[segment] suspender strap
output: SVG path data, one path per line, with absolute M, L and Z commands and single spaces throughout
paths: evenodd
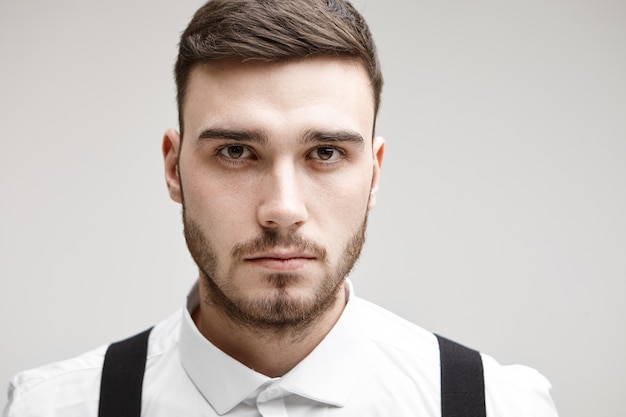
M 98 417 L 139 417 L 141 412 L 141 398 L 149 335 L 152 328 L 124 340 L 111 344 L 108 348 L 105 356 L 101 380 L 99 410 Z
M 441 389 L 442 417 L 486 417 L 486 411 L 483 366 L 480 353 L 436 334 L 439 343 L 441 366 Z

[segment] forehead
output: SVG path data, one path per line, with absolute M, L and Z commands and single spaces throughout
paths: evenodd
M 295 127 L 304 128 L 319 127 L 352 129 L 362 134 L 364 138 L 371 137 L 374 120 L 374 99 L 369 75 L 358 60 L 319 58 L 308 58 L 281 63 L 271 63 L 254 61 L 242 62 L 224 60 L 201 65 L 192 69 L 183 108 L 183 119 L 186 135 L 216 124 L 222 127 L 273 128 L 279 126 L 283 128 Z

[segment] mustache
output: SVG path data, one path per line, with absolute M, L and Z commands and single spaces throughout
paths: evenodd
M 324 261 L 327 256 L 327 251 L 322 247 L 311 240 L 298 235 L 294 232 L 286 234 L 282 234 L 275 230 L 264 230 L 261 235 L 248 241 L 235 245 L 231 252 L 232 257 L 236 259 L 253 255 L 259 252 L 268 251 L 276 247 L 283 247 L 292 248 L 305 253 L 310 254 Z

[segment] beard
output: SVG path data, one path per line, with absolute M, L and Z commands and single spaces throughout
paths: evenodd
M 199 225 L 187 216 L 183 205 L 184 234 L 188 248 L 200 272 L 201 285 L 205 286 L 207 293 L 204 302 L 216 307 L 235 323 L 251 329 L 262 330 L 297 330 L 305 328 L 319 318 L 334 305 L 338 293 L 343 287 L 346 277 L 352 269 L 359 257 L 364 244 L 367 221 L 367 213 L 358 229 L 345 245 L 338 264 L 322 278 L 308 296 L 295 297 L 289 294 L 288 289 L 290 283 L 312 278 L 296 273 L 276 273 L 266 274 L 263 278 L 273 288 L 270 294 L 257 297 L 246 297 L 234 283 L 234 272 L 232 266 L 223 276 L 219 276 L 218 257 L 215 248 L 209 238 L 202 230 Z M 328 265 L 326 250 L 313 242 L 293 233 L 281 234 L 274 230 L 264 229 L 261 235 L 255 239 L 236 245 L 231 252 L 231 259 L 237 260 L 247 255 L 262 251 L 266 251 L 278 246 L 294 248 L 300 251 L 315 255 L 318 261 Z

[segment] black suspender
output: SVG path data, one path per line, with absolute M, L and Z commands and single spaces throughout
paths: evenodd
M 152 329 L 148 329 L 140 334 L 110 345 L 105 356 L 101 381 L 99 411 L 98 417 L 141 417 L 141 397 L 149 334 Z M 486 417 L 483 369 L 480 353 L 436 334 L 439 343 L 441 363 L 441 399 L 442 417 Z
M 101 380 L 99 410 L 98 417 L 139 417 L 141 413 L 141 405 L 142 387 L 145 368 L 149 334 L 152 328 L 127 339 L 111 344 L 107 350 L 105 356 Z
M 441 395 L 442 417 L 486 417 L 483 365 L 480 353 L 436 334 L 439 343 L 440 351 Z

